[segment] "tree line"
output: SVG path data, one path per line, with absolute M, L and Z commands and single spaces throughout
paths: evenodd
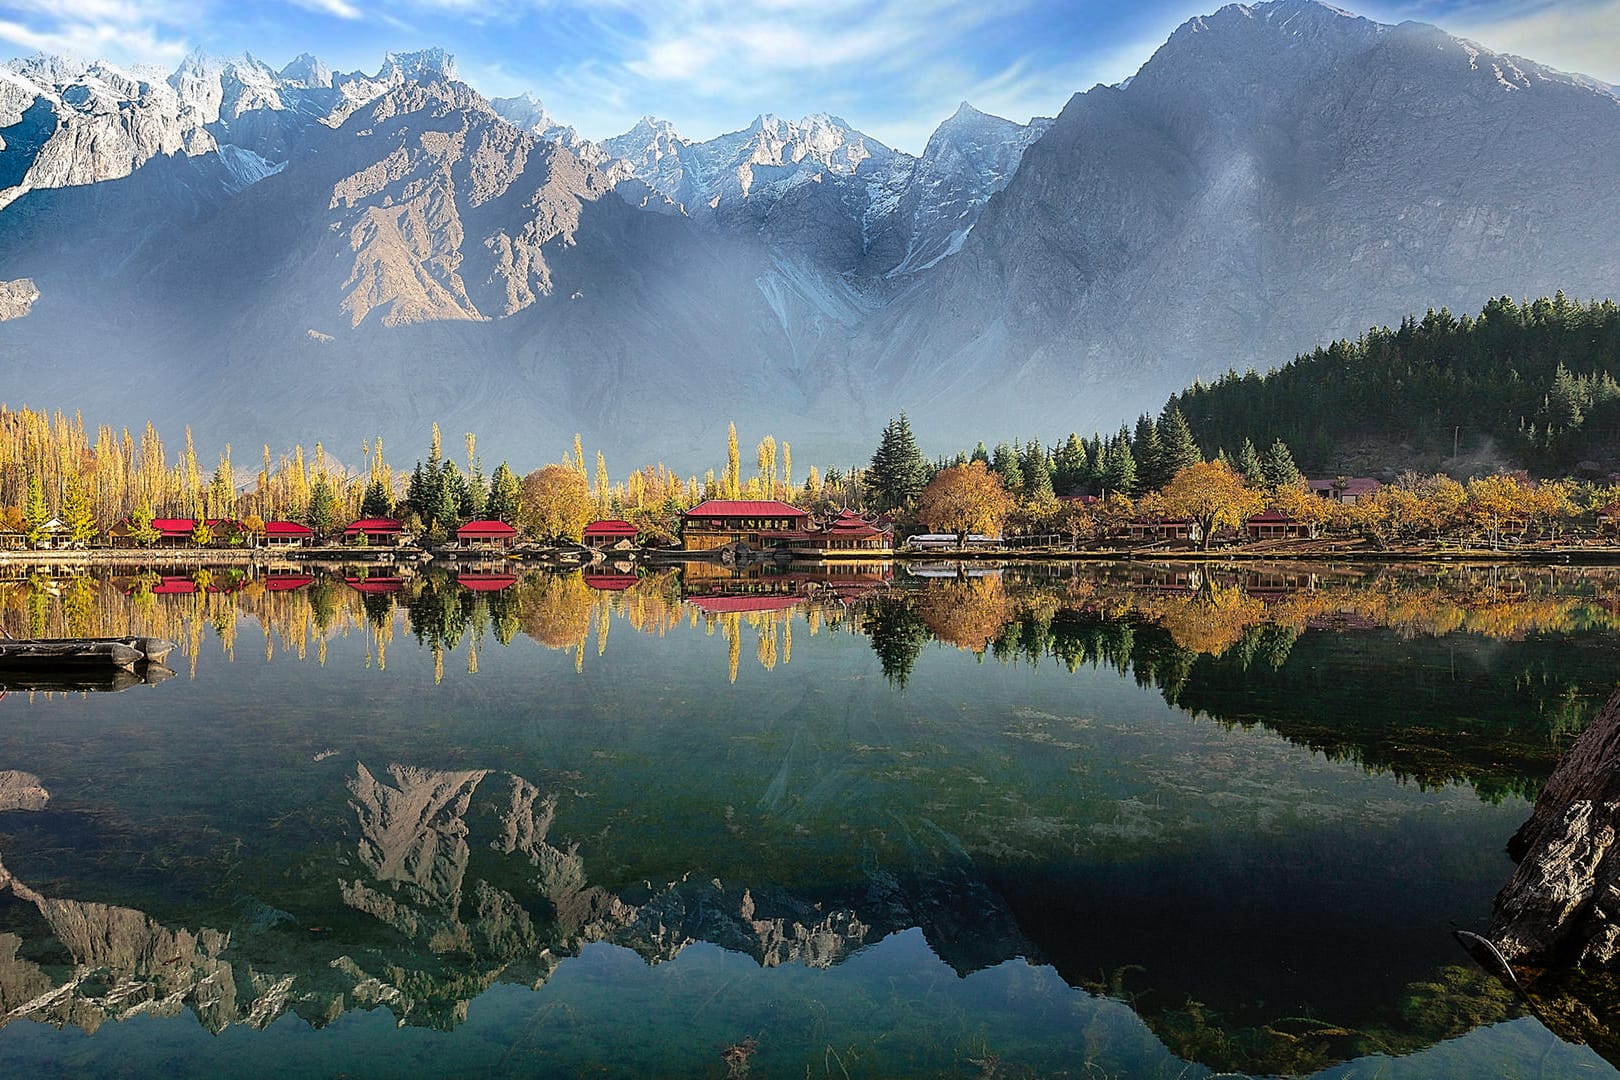
M 815 512 L 844 507 L 890 516 L 902 530 L 1100 534 L 1124 517 L 1188 509 L 1187 490 L 1224 490 L 1239 510 L 1254 502 L 1318 514 L 1297 500 L 1302 463 L 1315 470 L 1341 438 L 1370 433 L 1436 447 L 1462 435 L 1491 438 L 1553 471 L 1620 441 L 1620 309 L 1612 302 L 1574 303 L 1561 294 L 1529 304 L 1493 299 L 1475 319 L 1438 311 L 1316 350 L 1264 378 L 1252 371 L 1193 387 L 1112 434 L 1070 435 L 1048 446 L 1038 437 L 978 445 L 949 457 L 927 460 L 904 412 L 886 422 L 869 461 L 796 473 L 791 444 L 767 434 L 754 449 L 752 470 L 746 470 L 734 423 L 728 428 L 724 467 L 684 479 L 661 463 L 645 465 L 615 483 L 600 450 L 589 464 L 579 436 L 558 462 L 519 476 L 504 462 L 486 475 L 473 434 L 465 435 L 465 464 L 445 453 L 436 424 L 426 454 L 408 472 L 388 462 L 381 439 L 361 443 L 359 468 L 338 463 L 320 443 L 275 455 L 265 446 L 255 474 L 240 470 L 227 444 L 212 471 L 202 467 L 189 430 L 174 457 L 155 429 L 87 429 L 80 417 L 0 407 L 0 527 L 33 535 L 52 517 L 62 520 L 72 541 L 86 544 L 121 521 L 146 537 L 154 517 L 195 518 L 202 543 L 216 520 L 251 534 L 269 520 L 300 520 L 324 536 L 356 517 L 397 517 L 414 533 L 436 541 L 477 517 L 506 521 L 536 539 L 577 539 L 591 518 L 624 517 L 654 542 L 677 538 L 681 513 L 707 498 L 781 499 Z M 1433 534 L 1470 527 L 1437 502 L 1419 514 L 1415 505 L 1450 489 L 1440 476 L 1408 478 L 1365 505 L 1354 523 L 1339 512 L 1319 524 L 1392 542 L 1419 531 Z M 1607 504 L 1608 490 L 1589 483 L 1544 494 L 1565 509 L 1512 514 L 1509 521 L 1567 521 Z M 1233 516 L 1204 506 L 1186 515 L 1211 522 Z M 943 474 L 957 489 L 923 494 Z M 1094 495 L 1083 510 L 1064 497 Z
M 1284 439 L 1311 470 L 1325 468 L 1348 441 L 1370 437 L 1411 446 L 1414 452 L 1435 461 L 1451 457 L 1455 449 L 1494 449 L 1541 474 L 1566 473 L 1588 458 L 1612 458 L 1620 446 L 1620 306 L 1609 300 L 1579 303 L 1561 293 L 1521 305 L 1508 296 L 1490 300 L 1476 317 L 1431 309 L 1420 319 L 1405 317 L 1397 328 L 1372 327 L 1354 341 L 1341 340 L 1317 349 L 1268 374 L 1230 371 L 1212 384 L 1196 383 L 1166 404 L 1182 411 L 1205 450 L 1236 449 L 1246 437 L 1261 445 Z

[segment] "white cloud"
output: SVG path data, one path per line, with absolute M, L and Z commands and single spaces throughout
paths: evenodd
M 0 18 L 0 39 L 24 51 L 66 54 L 86 59 L 106 59 L 120 64 L 173 63 L 187 51 L 187 28 L 201 16 L 201 4 L 185 0 L 77 0 L 70 6 L 48 0 L 8 0 L 5 18 Z
M 1589 75 L 1613 83 L 1620 83 L 1620 0 L 1569 0 L 1554 4 L 1520 5 L 1473 5 L 1455 12 L 1448 23 L 1435 19 L 1443 28 L 1499 51 L 1512 53 L 1570 72 Z
M 362 18 L 364 14 L 360 8 L 347 0 L 290 0 L 294 5 L 314 12 L 348 20 L 356 20 Z

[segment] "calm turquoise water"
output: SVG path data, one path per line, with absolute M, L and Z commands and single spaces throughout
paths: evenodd
M 6 1075 L 1203 1076 L 1218 1072 L 1351 1076 L 1604 1076 L 1616 1071 L 1553 1013 L 1546 1023 L 1473 965 L 1449 932 L 1483 928 L 1512 865 L 1502 850 L 1552 766 L 1616 684 L 1620 575 L 1601 571 L 1422 568 L 1401 572 L 1034 566 L 969 578 L 944 567 L 904 570 L 533 575 L 508 585 L 489 575 L 253 581 L 128 576 L 0 582 L 0 624 L 13 635 L 142 631 L 181 641 L 170 680 L 113 693 L 9 693 L 0 703 L 0 768 L 30 773 L 50 793 L 0 815 L 0 1065 Z

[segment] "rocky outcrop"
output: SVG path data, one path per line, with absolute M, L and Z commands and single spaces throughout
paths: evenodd
M 0 770 L 0 811 L 13 810 L 42 810 L 49 798 L 49 794 L 38 777 L 32 774 L 15 770 Z
M 1509 847 L 1520 865 L 1498 897 L 1490 939 L 1510 963 L 1545 967 L 1575 964 L 1613 969 L 1620 966 L 1620 806 L 1620 694 L 1615 694 L 1570 750 L 1537 799 L 1532 816 L 1514 837 Z

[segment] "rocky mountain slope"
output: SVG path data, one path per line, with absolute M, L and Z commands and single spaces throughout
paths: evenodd
M 1228 7 L 1182 26 L 1129 82 L 1076 94 L 1055 121 L 1018 125 L 962 107 L 913 158 L 826 114 L 793 121 L 763 115 L 746 129 L 697 143 L 651 117 L 620 137 L 590 143 L 529 97 L 483 100 L 439 51 L 391 56 L 376 75 L 335 75 L 308 55 L 276 71 L 258 61 L 189 58 L 169 77 L 36 57 L 0 71 L 0 281 L 25 280 L 0 327 L 0 358 L 13 399 L 124 423 L 194 424 L 202 441 L 285 444 L 365 429 L 414 446 L 431 420 L 478 433 L 487 451 L 538 464 L 576 431 L 629 457 L 663 456 L 690 472 L 714 463 L 728 418 L 793 441 L 801 461 L 862 458 L 886 415 L 907 408 L 931 453 L 998 437 L 1111 427 L 1201 375 L 1278 362 L 1319 341 L 1435 304 L 1469 311 L 1496 293 L 1620 294 L 1620 105 L 1613 88 L 1490 52 L 1423 25 L 1383 26 L 1308 0 Z
M 879 313 L 850 350 L 875 364 L 889 385 L 904 386 L 919 429 L 959 430 L 986 400 L 1023 403 L 1026 429 L 1046 432 L 1115 422 L 1199 377 L 1279 363 L 1312 345 L 1431 306 L 1473 311 L 1491 295 L 1614 295 L 1620 288 L 1616 217 L 1620 203 L 1620 103 L 1609 88 L 1477 47 L 1424 24 L 1383 26 L 1307 0 L 1231 7 L 1183 25 L 1126 86 L 1096 88 L 1072 98 L 962 246 L 914 296 Z

